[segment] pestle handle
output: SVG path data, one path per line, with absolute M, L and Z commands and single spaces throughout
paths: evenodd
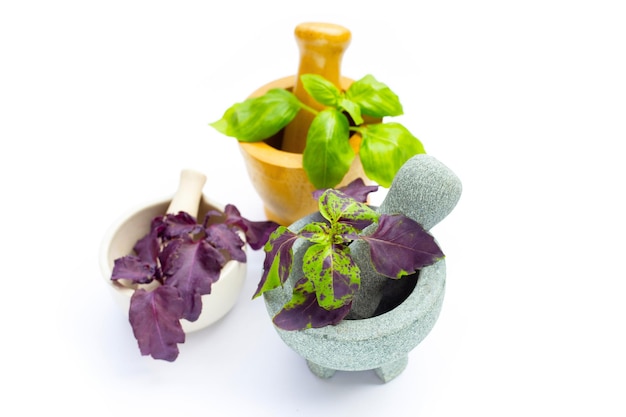
M 200 201 L 202 196 L 202 190 L 206 181 L 206 176 L 200 172 L 189 169 L 186 169 L 181 171 L 178 189 L 177 190 L 167 210 L 167 214 L 175 214 L 181 211 L 185 211 L 186 212 L 194 217 L 197 217 L 199 208 Z
M 293 92 L 296 97 L 305 104 L 320 111 L 324 107 L 308 95 L 299 77 L 304 74 L 319 74 L 341 89 L 341 73 L 340 68 L 344 52 L 350 44 L 351 38 L 351 32 L 346 28 L 339 25 L 328 23 L 309 22 L 300 24 L 296 27 L 294 32 L 300 55 L 299 67 Z M 308 129 L 315 116 L 307 111 L 301 110 L 292 122 L 286 127 L 283 140 L 282 151 L 300 153 L 304 151 Z
M 451 212 L 458 202 L 462 192 L 462 185 L 459 178 L 446 166 L 433 157 L 425 154 L 419 154 L 408 160 L 398 172 L 384 200 L 378 208 L 378 212 L 382 214 L 393 214 L 400 213 L 416 221 L 428 230 L 440 222 Z M 361 284 L 358 297 L 353 300 L 351 312 L 351 318 L 369 318 L 375 314 L 385 291 L 403 291 L 404 280 L 390 280 L 375 271 L 369 258 L 369 246 L 362 242 L 354 242 L 351 246 L 352 255 L 361 268 Z M 369 226 L 371 231 L 376 226 Z
M 411 218 L 422 225 L 426 230 L 430 230 L 450 213 L 459 201 L 462 191 L 462 185 L 460 179 L 449 168 L 432 156 L 425 154 L 418 154 L 408 160 L 397 173 L 385 198 L 378 209 L 379 212 L 388 214 L 399 213 Z

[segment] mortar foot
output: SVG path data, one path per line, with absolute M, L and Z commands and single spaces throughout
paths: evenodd
M 324 379 L 327 379 L 333 376 L 336 372 L 336 370 L 325 367 L 317 364 L 308 360 L 307 359 L 307 364 L 311 372 L 317 376 Z
M 402 373 L 406 367 L 408 363 L 408 355 L 406 355 L 401 358 L 397 360 L 384 365 L 380 367 L 375 369 L 375 372 L 380 379 L 385 383 L 390 381 Z

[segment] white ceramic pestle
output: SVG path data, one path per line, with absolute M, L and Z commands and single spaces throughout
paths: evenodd
M 186 169 L 181 171 L 178 189 L 173 197 L 171 202 L 167 210 L 166 214 L 175 214 L 181 211 L 186 212 L 192 216 L 197 218 L 200 203 L 202 196 L 202 191 L 207 179 L 205 175 L 197 171 L 189 169 Z

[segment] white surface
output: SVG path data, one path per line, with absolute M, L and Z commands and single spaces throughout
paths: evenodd
M 624 236 L 624 142 L 626 138 L 626 27 L 620 1 L 429 2 L 381 1 L 339 2 L 235 1 L 197 1 L 3 2 L 0 8 L 0 189 L 2 196 L 2 354 L 0 415 L 39 415 L 52 411 L 124 416 L 191 415 L 254 416 L 338 415 L 486 416 L 625 415 L 626 380 Z M 344 60 L 344 74 L 355 79 L 370 72 L 397 91 L 406 109 L 402 120 L 424 143 L 428 151 L 455 171 L 464 182 L 464 195 L 453 214 L 433 230 L 448 257 L 448 286 L 442 314 L 431 335 L 412 353 L 405 373 L 385 386 L 372 373 L 338 374 L 330 380 L 319 380 L 308 371 L 303 361 L 285 347 L 271 328 L 261 300 L 251 301 L 263 257 L 253 252 L 243 295 L 231 313 L 209 330 L 189 336 L 175 364 L 140 357 L 129 326 L 98 275 L 98 244 L 109 225 L 131 206 L 176 190 L 180 168 L 199 169 L 209 177 L 204 190 L 218 201 L 234 203 L 250 218 L 262 218 L 262 206 L 249 185 L 236 144 L 208 127 L 228 106 L 268 81 L 295 72 L 298 58 L 291 31 L 298 22 L 318 19 L 344 24 L 353 31 L 353 40 Z

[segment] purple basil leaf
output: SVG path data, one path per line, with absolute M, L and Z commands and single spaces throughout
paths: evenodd
M 357 178 L 347 185 L 346 186 L 337 188 L 339 190 L 350 197 L 358 201 L 363 203 L 367 202 L 367 199 L 369 194 L 378 190 L 378 186 L 367 186 L 361 178 Z M 313 191 L 313 197 L 317 200 L 323 193 L 326 190 L 324 189 Z
M 313 191 L 312 195 L 315 200 L 319 200 L 319 197 L 328 189 L 324 188 L 322 189 L 320 189 Z
M 185 235 L 194 235 L 199 233 L 202 231 L 202 227 L 198 225 L 195 218 L 186 212 L 182 211 L 176 214 L 169 214 L 164 217 L 163 220 L 165 227 L 161 235 L 166 239 L 172 239 L 184 236 Z
M 237 207 L 231 204 L 227 204 L 224 210 L 224 214 L 228 220 L 229 218 L 231 222 L 235 222 L 240 218 L 242 217 L 239 210 L 238 211 Z
M 211 225 L 205 229 L 206 233 L 205 239 L 215 247 L 218 249 L 222 249 L 227 251 L 231 257 L 233 259 L 240 262 L 246 262 L 246 253 L 241 249 L 245 244 L 234 230 L 225 224 L 221 223 Z
M 283 284 L 287 279 L 291 270 L 292 258 L 292 248 L 299 236 L 283 226 L 279 226 L 277 230 L 271 235 L 265 247 L 266 254 L 263 267 L 263 273 L 253 298 L 257 297 L 265 291 L 273 289 Z M 273 268 L 274 263 L 277 267 Z
M 216 210 L 210 210 L 205 214 L 204 219 L 202 224 L 205 229 L 209 227 L 212 224 L 221 223 L 225 223 L 226 217 L 226 216 L 223 212 Z M 210 221 L 214 218 L 217 218 L 217 220 L 213 222 Z
M 184 309 L 184 303 L 175 288 L 166 286 L 159 286 L 153 291 L 149 292 L 143 289 L 136 290 L 131 298 L 129 318 L 133 331 L 142 355 L 150 355 L 155 359 L 160 359 L 173 362 L 177 357 L 179 352 L 177 344 L 185 342 L 185 335 L 182 329 L 180 322 Z
M 262 248 L 267 242 L 271 233 L 277 229 L 278 224 L 272 221 L 246 221 L 247 228 L 245 231 L 246 240 L 252 249 L 257 250 Z
M 212 217 L 217 217 L 221 218 L 225 216 L 221 211 L 217 210 L 210 210 L 206 213 L 205 218 L 205 228 L 208 223 L 208 220 Z
M 122 279 L 126 279 L 138 284 L 149 283 L 155 278 L 155 271 L 156 267 L 155 265 L 144 261 L 137 256 L 129 255 L 128 256 L 122 257 L 115 260 L 111 278 L 113 280 Z
M 362 236 L 361 239 L 365 240 L 370 246 L 371 259 L 375 269 L 381 274 L 393 278 L 400 278 L 405 275 L 410 274 L 421 268 L 432 264 L 443 257 L 443 253 L 433 238 L 421 225 L 409 218 L 401 215 L 384 215 L 380 216 L 378 228 L 374 233 L 368 236 Z
M 309 328 L 317 328 L 339 323 L 349 312 L 351 307 L 351 302 L 339 308 L 331 310 L 327 310 L 319 306 L 315 292 L 312 288 L 311 283 L 304 277 L 296 283 L 291 301 L 286 304 L 273 319 L 274 324 L 278 327 L 285 330 L 297 330 Z
M 137 241 L 134 246 L 133 249 L 137 256 L 143 261 L 152 265 L 156 266 L 157 257 L 160 250 L 161 243 L 159 236 L 162 230 L 162 223 L 155 220 L 154 219 L 151 225 L 151 230 L 142 238 Z
M 353 198 L 358 201 L 363 203 L 367 202 L 367 199 L 369 194 L 378 190 L 378 186 L 367 186 L 361 178 L 357 178 L 351 182 L 351 183 L 344 187 L 339 188 L 343 193 Z
M 263 247 L 268 240 L 270 235 L 278 228 L 278 224 L 271 221 L 251 221 L 241 216 L 239 210 L 233 205 L 229 204 L 225 206 L 226 224 L 239 227 L 245 234 L 247 243 L 249 244 L 252 249 L 257 250 Z
M 164 248 L 160 257 L 163 274 L 165 278 L 165 285 L 177 288 L 185 304 L 184 318 L 190 321 L 196 321 L 202 309 L 201 295 L 210 293 L 212 283 L 219 279 L 220 271 L 226 260 L 219 250 L 203 239 L 194 242 L 188 237 L 171 240 Z

